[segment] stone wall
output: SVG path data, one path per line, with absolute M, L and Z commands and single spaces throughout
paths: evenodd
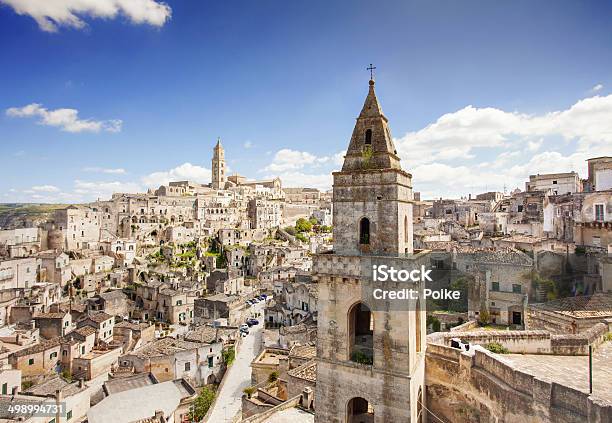
M 428 342 L 449 346 L 452 338 L 458 338 L 465 342 L 485 346 L 490 343 L 498 343 L 508 349 L 510 353 L 531 354 L 576 355 L 588 355 L 590 345 L 596 348 L 604 341 L 604 337 L 609 330 L 609 325 L 600 323 L 588 330 L 578 334 L 556 335 L 544 330 L 512 331 L 496 331 L 440 332 L 428 335 Z
M 429 344 L 427 353 L 426 364 L 427 407 L 438 417 L 453 423 L 495 422 L 516 423 L 606 423 L 612 421 L 612 403 L 590 397 L 585 393 L 556 383 L 543 380 L 516 369 L 500 360 L 489 352 L 479 349 L 470 354 L 442 345 Z
M 546 331 L 484 331 L 461 332 L 451 332 L 443 334 L 444 344 L 449 346 L 451 338 L 459 338 L 463 341 L 484 346 L 490 343 L 499 343 L 513 353 L 538 354 L 549 354 L 553 353 L 551 345 L 551 334 Z

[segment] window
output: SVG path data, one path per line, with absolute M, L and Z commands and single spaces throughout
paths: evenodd
M 555 180 L 553 180 L 552 183 L 556 185 L 558 182 Z
M 523 205 L 518 205 L 518 212 L 522 212 L 523 210 Z
M 50 359 L 56 358 L 57 356 L 57 352 L 52 352 L 49 357 L 50 357 Z
M 190 362 L 186 362 L 184 365 L 184 370 L 186 371 L 190 371 Z
M 500 290 L 499 286 L 499 282 L 492 282 L 492 291 L 498 291 Z
M 8 387 L 7 383 L 3 383 L 2 386 L 2 394 L 5 395 L 6 395 L 8 391 Z
M 372 143 L 372 131 L 371 129 L 367 129 L 365 133 L 365 144 L 367 145 L 371 145 Z
M 364 217 L 360 220 L 359 231 L 359 243 L 362 245 L 369 245 L 370 243 L 370 223 L 368 219 Z
M 596 204 L 594 205 L 595 217 L 595 221 L 603 222 L 605 218 L 604 204 Z
M 512 284 L 512 289 L 513 293 L 520 293 L 522 292 L 522 288 L 520 284 Z
M 209 356 L 208 359 L 208 367 L 211 368 L 213 367 L 213 361 L 214 357 L 213 356 Z
M 32 358 L 31 357 L 28 361 L 28 365 L 33 365 L 34 363 L 34 359 Z

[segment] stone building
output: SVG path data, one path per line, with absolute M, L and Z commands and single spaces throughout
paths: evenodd
M 156 340 L 128 354 L 122 355 L 119 361 L 119 366 L 133 368 L 136 373 L 152 373 L 159 382 L 172 380 L 182 377 L 188 378 L 193 381 L 199 386 L 206 384 L 214 383 L 220 375 L 222 360 L 223 341 L 218 342 L 214 337 L 214 329 L 210 328 L 212 336 L 192 341 L 167 337 Z
M 41 261 L 41 268 L 45 269 L 46 281 L 57 283 L 62 287 L 71 279 L 71 269 L 69 265 L 70 260 L 68 254 L 58 251 L 50 250 L 39 253 L 38 256 Z
M 548 191 L 553 195 L 561 195 L 574 193 L 582 191 L 582 185 L 579 176 L 576 172 L 570 172 L 568 173 L 542 174 L 532 175 L 529 176 L 529 182 L 526 182 L 526 191 Z
M 417 300 L 411 301 L 410 306 L 391 310 L 392 304 L 385 302 L 377 303 L 371 293 L 381 282 L 373 283 L 371 274 L 372 264 L 390 263 L 399 268 L 411 268 L 428 260 L 428 252 L 413 253 L 413 230 L 411 176 L 401 168 L 388 125 L 375 94 L 374 81 L 370 80 L 367 98 L 356 123 L 341 171 L 333 173 L 333 228 L 334 252 L 316 255 L 313 264 L 313 280 L 319 283 L 315 423 L 372 422 L 418 422 L 423 402 L 425 331 L 425 304 Z
M 251 225 L 251 228 L 256 229 L 268 229 L 275 228 L 281 225 L 282 221 L 281 203 L 277 200 L 253 199 L 249 201 L 248 212 Z
M 41 263 L 40 259 L 29 257 L 31 258 L 19 258 L 0 261 L 0 289 L 25 288 L 31 288 L 39 279 Z
M 304 204 L 319 205 L 321 196 L 321 194 L 319 190 L 315 188 L 284 188 L 283 191 L 285 195 L 285 202 L 293 204 Z
M 54 217 L 55 223 L 63 235 L 64 243 L 63 247 L 67 250 L 90 249 L 97 249 L 97 245 L 100 240 L 102 216 L 100 212 L 95 211 L 89 207 L 77 205 L 72 205 L 64 209 L 56 210 Z
M 74 329 L 74 327 L 71 314 L 67 312 L 51 312 L 47 313 L 34 313 L 33 319 L 36 323 L 36 327 L 40 329 L 40 336 L 47 339 L 51 339 L 65 335 Z
M 600 157 L 588 159 L 588 178 L 586 182 L 586 191 L 599 191 L 612 190 L 612 157 L 608 156 Z

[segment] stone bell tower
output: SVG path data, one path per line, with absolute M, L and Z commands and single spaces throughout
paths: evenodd
M 372 279 L 372 265 L 386 264 L 402 268 L 416 267 L 429 262 L 428 252 L 413 252 L 412 196 L 411 175 L 403 170 L 394 146 L 387 119 L 383 113 L 375 93 L 374 82 L 371 78 L 368 94 L 354 129 L 341 171 L 333 173 L 333 252 L 316 255 L 313 261 L 313 279 L 319 284 L 317 362 L 317 380 L 315 406 L 315 423 L 352 423 L 421 422 L 424 392 L 425 304 L 419 300 L 393 304 L 377 301 L 371 294 L 380 284 Z M 418 284 L 410 284 L 418 289 Z
M 224 156 L 224 151 L 219 138 L 216 145 L 214 149 L 212 161 L 212 188 L 217 190 L 225 188 L 226 178 L 226 166 Z

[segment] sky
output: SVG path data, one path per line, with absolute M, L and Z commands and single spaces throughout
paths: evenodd
M 377 94 L 389 122 L 403 168 L 413 175 L 413 189 L 422 193 L 422 198 L 460 197 L 487 191 L 522 188 L 529 174 L 574 171 L 586 178 L 586 158 L 612 154 L 612 3 L 608 1 L 494 1 L 321 0 L 301 1 L 271 0 L 180 0 L 163 2 L 155 0 L 0 0 L 0 202 L 29 202 L 76 203 L 109 198 L 113 192 L 142 192 L 176 179 L 209 183 L 212 149 L 220 136 L 230 170 L 256 180 L 280 175 L 284 186 L 332 187 L 331 171 L 338 170 L 368 88 L 368 65 L 374 62 Z

